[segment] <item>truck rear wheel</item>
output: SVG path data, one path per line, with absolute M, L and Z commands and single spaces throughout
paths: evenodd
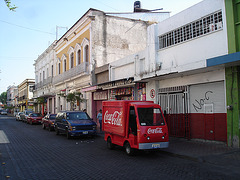
M 131 147 L 129 143 L 130 142 L 126 142 L 125 146 L 125 150 L 128 156 L 129 155 L 130 156 L 134 154 L 134 149 L 132 148 Z
M 108 149 L 112 150 L 114 147 L 114 143 L 113 145 L 110 137 L 108 137 L 107 140 L 107 145 Z

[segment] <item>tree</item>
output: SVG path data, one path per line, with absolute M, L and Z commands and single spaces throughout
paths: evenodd
M 11 4 L 11 0 L 4 0 L 6 4 L 10 11 L 15 11 L 17 7 L 16 6 Z
M 82 97 L 82 93 L 78 92 L 74 92 L 72 93 L 68 93 L 66 97 L 67 102 L 70 102 L 70 110 L 74 110 L 74 105 L 76 101 L 83 102 L 84 100 Z
M 2 102 L 2 104 L 6 104 L 7 100 L 7 92 L 3 92 L 0 96 L 0 102 Z
M 38 97 L 37 100 L 38 105 L 39 104 L 43 104 L 45 101 L 44 97 Z

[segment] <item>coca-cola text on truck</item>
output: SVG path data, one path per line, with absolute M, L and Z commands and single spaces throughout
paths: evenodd
M 135 149 L 146 150 L 152 149 L 167 148 L 169 144 L 168 129 L 160 105 L 155 104 L 151 101 L 128 101 L 122 100 L 120 101 L 103 101 L 103 130 L 105 134 L 104 138 L 107 143 L 108 148 L 111 149 L 116 145 L 125 147 L 126 153 L 129 155 L 133 154 Z

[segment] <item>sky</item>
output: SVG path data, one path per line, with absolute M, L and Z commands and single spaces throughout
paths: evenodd
M 26 79 L 34 79 L 35 77 L 34 61 L 41 55 L 56 38 L 56 26 L 69 28 L 73 26 L 78 19 L 79 19 L 91 8 L 97 9 L 106 12 L 133 12 L 133 5 L 135 0 L 79 0 L 11 0 L 12 5 L 18 6 L 15 12 L 9 10 L 5 4 L 4 0 L 0 0 L 0 94 L 7 91 L 8 87 L 13 85 L 17 86 Z M 143 9 L 156 9 L 163 8 L 163 11 L 171 12 L 170 15 L 174 15 L 183 10 L 193 5 L 198 3 L 203 0 L 141 0 L 141 5 Z M 66 28 L 58 28 L 58 38 L 66 32 Z

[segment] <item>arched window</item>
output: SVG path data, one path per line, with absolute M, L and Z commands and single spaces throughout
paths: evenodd
M 69 69 L 70 69 L 74 67 L 74 49 L 71 45 L 71 47 L 69 47 L 68 51 L 67 54 L 68 52 L 69 62 Z
M 85 60 L 84 58 L 85 62 L 89 62 L 89 46 L 87 44 L 84 48 L 85 54 L 84 52 L 85 56 Z
M 74 53 L 71 53 L 70 58 L 70 67 L 73 68 L 74 66 Z
M 77 42 L 75 46 L 76 58 L 76 63 L 75 61 L 76 65 L 80 65 L 81 63 L 81 45 L 78 43 Z
M 86 62 L 88 64 L 90 61 L 90 54 L 89 49 L 90 51 L 89 47 L 90 43 L 89 45 L 89 40 L 86 38 L 84 38 L 81 44 L 81 47 L 83 47 L 83 62 Z
M 53 73 L 54 75 L 53 70 L 54 68 L 52 64 L 51 69 L 51 75 L 53 78 Z
M 81 52 L 80 48 L 77 52 L 77 63 L 78 65 L 81 64 Z
M 61 71 L 61 64 L 59 62 L 58 67 L 58 74 L 62 73 L 61 72 L 60 69 Z
M 65 54 L 63 54 L 61 58 L 62 66 L 62 72 L 66 72 L 67 68 L 67 58 Z
M 67 64 L 66 66 L 66 59 L 64 59 L 64 71 L 65 73 L 67 69 L 66 68 Z

